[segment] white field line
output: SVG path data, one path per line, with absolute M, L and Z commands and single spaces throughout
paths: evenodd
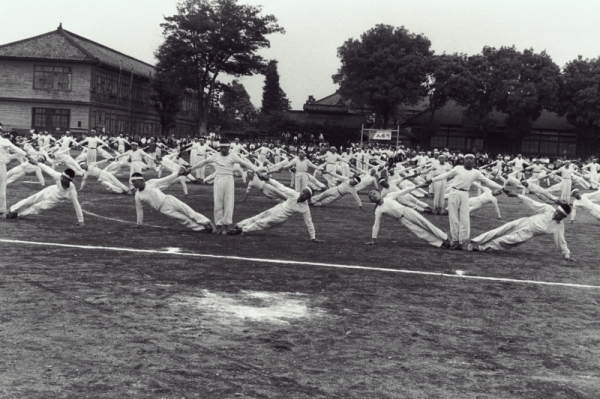
M 112 221 L 129 224 L 137 224 L 137 222 L 132 222 L 119 219 L 115 218 L 108 217 L 96 214 L 89 211 L 83 210 L 82 211 L 84 214 L 89 215 L 100 218 Z M 164 229 L 168 229 L 168 227 L 152 225 L 150 224 L 145 224 L 142 226 L 157 228 Z
M 90 246 L 67 244 L 40 242 L 5 239 L 0 239 L 1 243 L 28 245 L 45 246 L 91 250 L 99 250 L 163 255 L 204 258 L 236 260 L 251 262 L 290 265 L 314 266 L 332 268 L 362 270 L 395 273 L 443 277 L 511 283 L 566 287 L 588 289 L 600 289 L 600 286 L 580 284 L 540 281 L 478 276 L 462 275 L 434 272 L 382 268 L 352 265 L 335 264 L 316 262 L 255 258 L 235 256 L 218 255 L 183 252 L 176 252 L 160 250 L 139 249 L 122 247 Z

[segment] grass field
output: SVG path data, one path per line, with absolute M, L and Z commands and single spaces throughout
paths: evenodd
M 326 208 L 312 208 L 313 219 L 321 245 L 311 243 L 301 216 L 278 229 L 240 236 L 217 236 L 191 232 L 146 207 L 144 229 L 135 229 L 134 197 L 106 193 L 97 182 L 91 182 L 79 196 L 86 218 L 86 227 L 76 227 L 73 207 L 67 203 L 34 217 L 0 221 L 0 239 L 85 246 L 124 248 L 119 250 L 77 248 L 2 242 L 0 293 L 0 398 L 559 398 L 600 398 L 600 281 L 598 255 L 600 224 L 582 210 L 575 224 L 566 226 L 567 242 L 577 263 L 566 263 L 550 237 L 537 238 L 510 252 L 490 254 L 437 250 L 412 236 L 400 223 L 384 218 L 377 246 L 364 246 L 370 238 L 374 206 L 366 204 L 362 213 L 348 197 Z M 497 220 L 491 207 L 472 214 L 472 236 L 526 214 L 517 199 L 502 196 L 499 203 L 505 220 Z M 243 184 L 237 180 L 234 222 L 272 207 L 271 202 L 255 193 L 243 204 Z M 212 219 L 212 186 L 190 185 L 189 206 Z M 32 177 L 9 187 L 9 205 L 39 190 Z M 472 279 L 468 276 L 591 285 L 597 288 Z M 448 230 L 447 216 L 427 216 L 436 226 Z M 183 199 L 181 187 L 175 184 L 167 192 Z M 336 264 L 393 270 L 336 268 Z M 392 270 L 433 272 L 439 275 L 399 273 Z M 218 257 L 197 257 L 184 254 L 210 254 Z M 275 175 L 287 184 L 288 174 Z M 135 252 L 130 249 L 155 250 L 159 252 Z

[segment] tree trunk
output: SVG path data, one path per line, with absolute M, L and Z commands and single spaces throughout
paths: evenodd
M 198 128 L 198 136 L 206 136 L 207 132 L 207 128 L 208 114 L 209 105 L 207 104 L 208 100 L 208 96 L 202 94 L 201 98 L 199 98 L 198 105 L 198 121 L 199 119 Z

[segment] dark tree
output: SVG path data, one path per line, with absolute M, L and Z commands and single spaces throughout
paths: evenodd
M 259 50 L 270 47 L 270 42 L 265 38 L 269 33 L 284 32 L 273 15 L 261 16 L 261 7 L 238 4 L 237 0 L 185 0 L 179 4 L 177 15 L 165 18 L 165 23 L 161 24 L 164 30 L 165 41 L 156 52 L 159 68 L 174 74 L 180 78 L 183 87 L 195 91 L 199 100 L 199 134 L 205 134 L 210 106 L 214 91 L 219 84 L 217 79 L 220 74 L 226 74 L 238 77 L 262 73 L 266 66 L 263 58 L 255 53 Z
M 398 28 L 387 25 L 378 25 L 361 35 L 361 40 L 348 39 L 337 51 L 342 64 L 337 74 L 333 75 L 333 81 L 340 85 L 340 92 L 343 97 L 351 99 L 354 104 L 360 106 L 364 105 L 373 109 L 377 116 L 377 120 L 381 120 L 383 129 L 387 127 L 388 121 L 393 117 L 398 106 L 402 104 L 416 104 L 427 92 L 427 78 L 430 73 L 432 52 L 430 48 L 431 43 L 425 36 L 412 34 L 403 27 Z
M 503 47 L 499 49 L 485 47 L 480 55 L 469 57 L 467 65 L 469 77 L 472 81 L 468 86 L 468 91 L 457 96 L 459 103 L 467 106 L 466 117 L 471 118 L 475 125 L 485 123 L 489 118 L 490 113 L 494 110 L 508 114 L 506 120 L 507 134 L 511 137 L 519 137 L 528 133 L 532 122 L 538 119 L 544 109 L 549 110 L 554 110 L 557 104 L 560 85 L 560 69 L 545 52 L 536 53 L 531 49 L 520 52 L 513 47 Z
M 565 117 L 572 124 L 576 126 L 576 130 L 581 137 L 587 140 L 597 141 L 600 134 L 600 58 L 588 60 L 581 57 L 568 63 L 564 68 L 562 79 L 563 81 L 559 103 L 557 107 L 558 114 Z
M 279 81 L 278 65 L 278 61 L 272 59 L 268 64 L 265 73 L 265 82 L 263 90 L 263 94 L 261 112 L 268 114 L 285 111 L 291 109 L 290 104 L 284 91 L 281 89 Z
M 245 129 L 249 127 L 255 122 L 257 115 L 257 110 L 250 101 L 250 97 L 245 88 L 238 80 L 234 80 L 232 83 L 223 87 L 223 94 L 221 97 L 220 102 L 223 108 L 223 115 L 224 119 L 231 128 L 241 129 Z
M 153 92 L 151 99 L 158 113 L 161 126 L 161 131 L 163 136 L 168 136 L 170 129 L 176 128 L 176 115 L 180 112 L 183 99 L 184 98 L 183 89 L 177 77 L 171 74 L 158 70 L 156 75 L 151 81 L 151 85 Z

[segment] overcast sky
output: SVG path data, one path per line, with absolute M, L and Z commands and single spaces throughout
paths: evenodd
M 337 90 L 330 77 L 340 68 L 336 50 L 349 38 L 359 38 L 362 33 L 380 23 L 406 27 L 410 32 L 423 34 L 429 38 L 436 54 L 459 52 L 469 54 L 479 53 L 485 45 L 497 47 L 514 45 L 520 50 L 531 47 L 536 51 L 545 50 L 560 67 L 581 54 L 584 58 L 600 57 L 600 0 L 313 0 L 241 0 L 238 2 L 263 6 L 264 14 L 274 14 L 287 33 L 271 35 L 271 48 L 261 52 L 265 58 L 278 60 L 281 86 L 292 102 L 293 109 L 300 109 L 309 95 L 313 95 L 318 99 L 333 93 Z M 55 30 L 61 21 L 65 29 L 149 63 L 155 63 L 153 53 L 163 40 L 160 25 L 164 16 L 176 14 L 176 0 L 22 0 L 16 1 L 2 0 L 0 30 L 0 45 Z M 256 106 L 260 106 L 264 76 L 241 79 Z

